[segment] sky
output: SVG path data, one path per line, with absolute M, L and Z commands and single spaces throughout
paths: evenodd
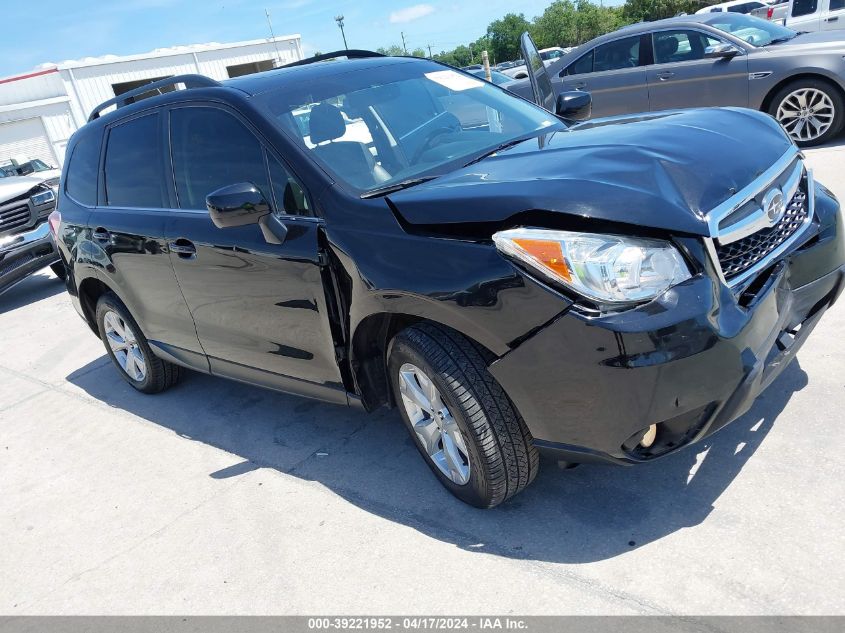
M 435 53 L 469 42 L 483 35 L 489 23 L 509 12 L 523 12 L 529 19 L 541 13 L 551 0 L 429 0 L 425 2 L 396 0 L 192 0 L 112 0 L 105 2 L 86 0 L 37 0 L 33 2 L 5 2 L 0 30 L 0 77 L 27 72 L 40 64 L 108 54 L 121 55 L 143 53 L 156 48 L 211 42 L 222 43 L 270 37 L 265 9 L 269 10 L 276 36 L 300 33 L 305 54 L 343 49 L 343 40 L 333 17 L 344 14 L 347 41 L 350 48 L 374 49 L 400 43 L 403 30 L 408 50 L 420 47 Z M 33 4 L 37 5 L 37 20 L 33 20 Z

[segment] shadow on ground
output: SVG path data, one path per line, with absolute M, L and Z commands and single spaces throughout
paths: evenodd
M 371 415 L 193 373 L 172 391 L 155 396 L 143 396 L 124 383 L 104 357 L 69 375 L 67 379 L 97 399 L 170 429 L 187 439 L 215 446 L 243 459 L 209 476 L 219 479 L 232 478 L 263 467 L 318 483 L 363 509 L 464 549 L 515 558 L 570 563 L 584 563 L 610 558 L 705 520 L 716 501 L 753 455 L 792 396 L 807 384 L 807 377 L 796 360 L 758 400 L 750 412 L 707 441 L 656 462 L 633 468 L 589 465 L 561 472 L 552 461 L 544 461 L 536 482 L 516 498 L 492 511 L 481 511 L 464 505 L 444 491 L 421 459 L 395 412 L 384 410 Z
M 65 284 L 46 268 L 29 276 L 0 295 L 0 314 L 10 312 L 18 308 L 37 302 L 55 295 L 65 290 Z

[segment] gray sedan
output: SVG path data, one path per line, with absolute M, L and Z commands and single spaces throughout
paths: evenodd
M 808 146 L 826 142 L 840 131 L 845 121 L 845 31 L 802 33 L 750 16 L 731 13 L 707 13 L 632 25 L 595 39 L 579 47 L 548 68 L 555 90 L 586 90 L 593 96 L 593 115 L 599 117 L 645 111 L 707 106 L 744 106 L 768 112 L 777 119 L 799 145 Z M 527 80 L 508 85 L 509 90 L 531 99 L 531 87 Z

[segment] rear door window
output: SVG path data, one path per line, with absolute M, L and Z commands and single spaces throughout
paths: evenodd
M 123 123 L 111 128 L 108 135 L 104 168 L 104 174 L 106 194 L 106 205 L 111 206 L 137 208 L 162 208 L 166 207 L 164 181 L 162 168 L 163 160 L 159 123 L 160 115 L 155 113 Z
M 251 183 L 261 191 L 268 201 L 272 195 L 262 145 L 251 131 L 233 115 L 221 109 L 212 107 L 185 107 L 171 111 L 170 126 L 171 148 L 176 189 L 180 208 L 199 210 L 206 209 L 206 196 L 225 186 L 242 183 Z
M 792 7 L 791 17 L 795 17 L 809 15 L 815 13 L 818 7 L 818 0 L 794 0 Z
M 66 193 L 77 202 L 87 206 L 95 206 L 97 202 L 98 172 L 100 153 L 100 133 L 89 134 L 78 141 L 73 150 L 67 170 L 65 187 Z

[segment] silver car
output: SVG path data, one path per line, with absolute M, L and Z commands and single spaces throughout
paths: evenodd
M 579 47 L 548 68 L 556 91 L 585 90 L 593 94 L 593 116 L 599 117 L 645 111 L 707 106 L 742 106 L 761 110 L 773 115 L 800 146 L 822 144 L 839 133 L 845 120 L 845 32 L 810 33 L 802 34 L 777 24 L 742 14 L 722 12 L 685 16 L 632 25 L 595 39 Z M 529 81 L 521 81 L 510 85 L 508 89 L 527 98 L 532 94 Z

